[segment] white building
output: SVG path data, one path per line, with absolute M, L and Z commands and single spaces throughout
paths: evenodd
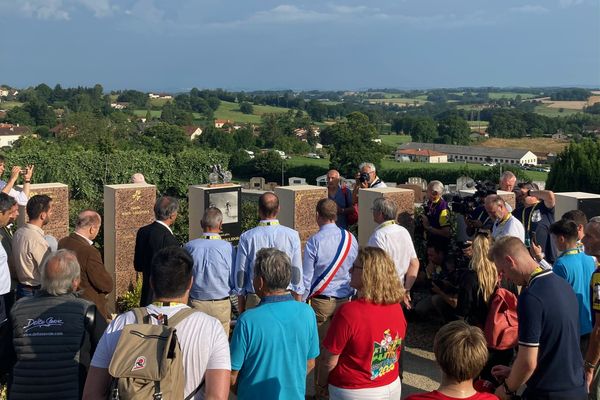
M 403 150 L 397 150 L 395 156 L 396 161 L 403 162 L 415 162 L 438 163 L 448 163 L 448 158 L 447 154 L 440 152 L 432 150 L 422 149 L 405 149 Z
M 415 150 L 431 150 L 447 154 L 448 161 L 475 163 L 499 163 L 516 165 L 531 164 L 535 165 L 538 163 L 537 156 L 532 152 L 525 149 L 503 148 L 496 148 L 472 146 L 462 146 L 441 144 L 409 142 L 399 146 L 397 151 L 412 149 Z
M 29 128 L 16 125 L 8 124 L 0 124 L 0 147 L 12 146 L 16 140 L 25 135 L 31 135 Z

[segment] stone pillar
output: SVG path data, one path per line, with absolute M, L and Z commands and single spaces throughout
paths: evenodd
M 67 185 L 60 183 L 41 183 L 39 184 L 31 184 L 29 198 L 38 195 L 47 195 L 52 198 L 52 215 L 50 221 L 43 229 L 45 234 L 54 236 L 58 240 L 69 235 L 69 190 Z M 23 226 L 28 219 L 26 213 L 26 208 L 22 205 L 19 209 L 18 226 Z M 22 186 L 18 186 L 18 190 L 22 190 Z
M 156 199 L 156 186 L 147 184 L 118 184 L 118 185 L 104 185 L 104 262 L 107 269 L 112 275 L 115 283 L 115 288 L 108 296 L 108 304 L 110 312 L 116 312 L 116 300 L 136 284 L 136 274 L 133 264 L 136 234 L 139 228 L 154 221 L 154 214 L 153 209 Z
M 555 193 L 555 198 L 556 202 L 555 209 L 555 220 L 559 220 L 563 214 L 571 210 L 578 209 L 584 212 L 588 219 L 600 215 L 600 194 L 581 192 L 564 192 L 562 193 Z
M 275 187 L 275 192 L 279 198 L 280 206 L 281 210 L 279 216 L 279 220 L 282 225 L 289 227 L 298 231 L 303 249 L 304 245 L 308 238 L 319 230 L 316 220 L 316 205 L 319 200 L 327 197 L 327 188 L 310 185 L 296 185 L 292 186 Z
M 385 188 L 359 189 L 359 198 L 359 203 L 358 240 L 360 246 L 366 246 L 369 238 L 377 225 L 373 220 L 372 208 L 374 200 L 381 197 L 390 198 L 395 201 L 398 206 L 399 217 L 398 217 L 400 224 L 404 226 L 411 232 L 414 230 L 412 218 L 414 214 L 414 200 L 415 198 L 414 191 L 410 189 L 394 188 L 389 187 Z
M 202 230 L 200 222 L 205 209 L 211 206 L 219 208 L 223 214 L 223 227 L 221 235 L 224 240 L 230 241 L 233 245 L 237 245 L 241 231 L 241 186 L 233 184 L 224 184 L 210 187 L 209 185 L 190 185 L 188 191 L 189 241 L 200 237 Z
M 513 208 L 513 211 L 516 207 L 516 200 L 515 193 L 513 192 L 498 190 L 497 193 L 501 198 Z

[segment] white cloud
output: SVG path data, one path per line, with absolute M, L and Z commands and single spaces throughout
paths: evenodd
M 111 0 L 27 0 L 25 1 L 12 3 L 5 3 L 3 8 L 14 11 L 27 17 L 43 20 L 70 20 L 77 9 L 86 9 L 92 12 L 94 17 L 99 18 L 110 16 L 118 9 L 118 6 L 111 4 Z
M 20 4 L 20 11 L 25 15 L 29 17 L 45 20 L 69 20 L 70 18 L 69 12 L 66 9 L 66 7 L 62 0 L 28 0 Z
M 480 26 L 493 24 L 495 22 L 487 17 L 480 11 L 462 15 L 450 14 L 442 14 L 415 16 L 385 12 L 378 8 L 372 8 L 364 5 L 352 6 L 329 4 L 321 9 L 308 9 L 288 4 L 282 4 L 268 10 L 263 10 L 237 20 L 209 23 L 205 26 L 221 28 L 239 27 L 260 24 L 264 25 L 273 24 L 288 24 L 292 23 L 303 24 L 328 22 L 349 23 L 360 23 L 372 21 L 386 21 L 413 26 L 420 29 L 453 28 L 468 26 Z
M 559 0 L 559 3 L 561 7 L 565 8 L 581 4 L 585 1 L 582 0 Z
M 108 16 L 112 15 L 113 11 L 117 10 L 119 6 L 111 5 L 110 0 L 79 0 L 79 2 L 94 13 L 94 16 L 99 18 Z
M 331 14 L 302 9 L 296 6 L 284 4 L 269 10 L 264 11 L 260 11 L 251 16 L 247 21 L 252 22 L 267 22 L 276 23 L 299 22 L 323 22 L 332 19 L 333 15 Z
M 510 8 L 509 11 L 519 13 L 537 14 L 541 14 L 549 12 L 549 10 L 543 6 L 527 4 L 522 6 Z

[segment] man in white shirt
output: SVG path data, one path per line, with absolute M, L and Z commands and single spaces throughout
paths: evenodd
M 201 312 L 195 312 L 177 324 L 177 336 L 183 356 L 183 364 L 186 380 L 184 393 L 186 397 L 195 392 L 204 379 L 204 387 L 194 395 L 194 399 L 228 399 L 231 367 L 228 341 L 221 324 L 218 320 Z M 153 260 L 151 282 L 154 289 L 154 302 L 146 307 L 153 324 L 157 324 L 156 316 L 164 316 L 171 317 L 181 310 L 186 309 L 193 280 L 193 259 L 184 249 L 172 246 L 158 251 Z M 124 326 L 135 322 L 135 315 L 131 311 L 120 315 L 109 325 L 101 339 L 92 360 L 84 391 L 84 399 L 107 399 L 111 381 L 108 369 Z
M 405 307 L 410 308 L 410 291 L 416 279 L 419 268 L 419 261 L 409 232 L 403 227 L 397 224 L 396 220 L 398 212 L 398 208 L 396 204 L 393 200 L 384 198 L 377 198 L 373 203 L 373 218 L 375 222 L 379 224 L 369 239 L 367 246 L 372 247 L 377 247 L 383 249 L 393 260 L 401 282 L 403 283 L 406 290 L 404 301 Z
M 9 312 L 9 308 L 12 303 L 11 294 L 11 280 L 8 262 L 8 258 L 3 246 L 0 245 L 0 361 L 0 375 L 8 371 L 4 369 L 10 367 L 2 361 L 8 360 L 10 350 L 12 347 L 10 331 L 10 325 L 7 320 Z M 0 193 L 0 227 L 6 226 L 10 219 L 13 211 L 13 207 L 17 207 L 15 200 L 5 193 Z
M 492 219 L 495 221 L 493 226 L 492 235 L 495 240 L 505 236 L 513 236 L 519 238 L 523 243 L 525 239 L 525 231 L 522 223 L 509 212 L 503 199 L 498 195 L 488 195 L 485 200 L 485 206 L 486 210 Z
M 0 180 L 0 191 L 5 193 L 14 198 L 20 206 L 26 206 L 29 198 L 30 184 L 34 169 L 34 165 L 28 165 L 23 169 L 19 166 L 12 166 L 10 177 L 8 181 Z M 0 155 L 0 177 L 5 173 L 5 160 L 4 156 Z M 23 184 L 22 191 L 15 190 L 14 186 L 17 182 L 19 176 L 23 176 Z

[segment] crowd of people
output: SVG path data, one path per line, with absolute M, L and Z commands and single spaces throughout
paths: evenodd
M 214 206 L 203 211 L 201 236 L 181 245 L 170 230 L 178 216 L 179 202 L 173 197 L 159 196 L 154 207 L 155 221 L 137 231 L 133 266 L 143 279 L 139 308 L 113 315 L 105 296 L 114 289 L 114 282 L 93 242 L 102 226 L 101 216 L 94 210 L 81 210 L 72 234 L 56 242 L 42 230 L 52 217 L 52 199 L 44 195 L 28 196 L 33 167 L 13 167 L 9 182 L 0 182 L 0 369 L 10 400 L 59 397 L 66 399 L 144 398 L 227 399 L 232 392 L 240 399 L 305 399 L 308 377 L 313 370 L 315 399 L 401 399 L 404 349 L 408 323 L 419 319 L 438 320 L 440 325 L 432 345 L 442 376 L 437 391 L 411 395 L 408 399 L 509 399 L 519 395 L 524 399 L 596 399 L 600 390 L 600 274 L 600 217 L 588 218 L 578 209 L 554 219 L 555 193 L 518 181 L 510 171 L 501 176 L 497 190 L 476 193 L 474 205 L 454 210 L 440 181 L 429 182 L 422 214 L 416 217 L 426 250 L 421 260 L 411 233 L 398 222 L 399 206 L 387 196 L 376 199 L 371 207 L 375 229 L 362 249 L 348 227 L 356 222 L 360 189 L 386 187 L 371 163 L 360 164 L 353 190 L 346 186 L 337 170 L 327 173 L 327 196 L 316 203 L 315 218 L 319 230 L 302 244 L 298 232 L 279 223 L 280 204 L 277 195 L 268 191 L 258 198 L 258 226 L 242 233 L 236 247 L 222 238 L 223 212 Z M 494 322 L 500 311 L 517 315 L 518 327 Z M 28 222 L 13 232 L 19 205 L 26 207 Z M 463 225 L 470 240 L 458 244 L 455 237 Z M 507 192 L 515 193 L 515 207 L 505 202 Z M 22 176 L 23 190 L 12 188 Z

